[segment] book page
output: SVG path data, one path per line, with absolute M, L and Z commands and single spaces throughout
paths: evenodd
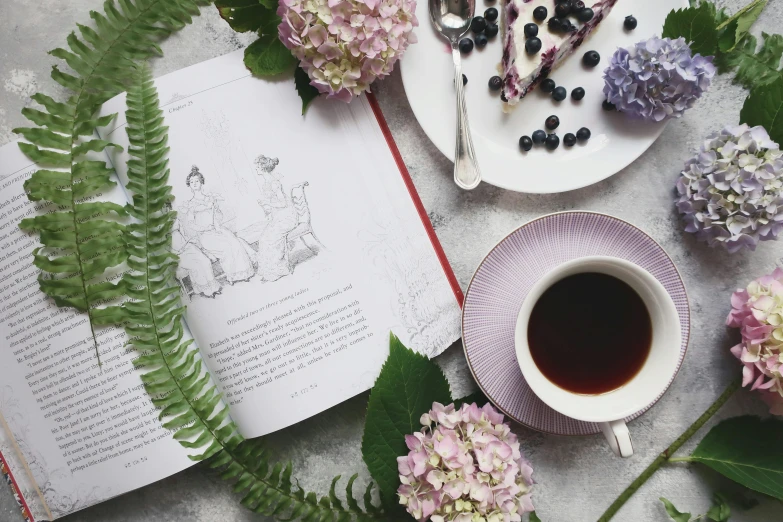
M 318 98 L 302 117 L 301 102 L 290 81 L 268 81 L 252 78 L 242 63 L 242 50 L 159 78 L 156 82 L 169 131 L 171 183 L 178 215 L 171 242 L 181 258 L 177 276 L 187 307 L 186 321 L 243 434 L 250 437 L 266 434 L 307 418 L 371 387 L 388 353 L 388 337 L 391 330 L 409 347 L 434 357 L 459 338 L 459 304 L 399 170 L 365 97 L 348 104 Z M 116 123 L 103 130 L 102 137 L 126 147 L 123 95 L 107 102 L 103 113 L 119 113 Z M 112 157 L 121 179 L 124 175 L 125 154 L 116 152 Z
M 36 520 L 50 520 L 156 481 L 193 465 L 186 452 L 157 421 L 158 410 L 151 403 L 132 364 L 135 353 L 124 345 L 127 338 L 122 328 L 101 328 L 97 330 L 102 367 L 98 367 L 95 346 L 87 316 L 72 309 L 59 308 L 40 291 L 37 279 L 39 271 L 32 263 L 32 250 L 39 246 L 37 236 L 22 232 L 17 226 L 22 218 L 53 210 L 50 204 L 28 201 L 22 185 L 37 169 L 19 150 L 16 142 L 0 148 L 0 332 L 4 346 L 0 353 L 0 449 Z M 126 202 L 124 192 L 118 187 L 100 197 L 122 204 Z

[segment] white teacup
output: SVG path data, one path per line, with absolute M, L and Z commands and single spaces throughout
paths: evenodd
M 576 259 L 562 264 L 546 274 L 534 284 L 521 306 L 516 325 L 515 340 L 517 358 L 524 378 L 535 394 L 550 407 L 564 415 L 582 421 L 599 423 L 610 446 L 618 456 L 629 457 L 634 453 L 629 432 L 623 419 L 650 405 L 665 391 L 677 368 L 680 355 L 681 335 L 679 316 L 673 301 L 661 283 L 645 270 L 626 260 L 605 256 L 593 256 Z M 648 358 L 638 373 L 627 383 L 616 389 L 602 394 L 590 395 L 575 393 L 564 389 L 551 382 L 539 369 L 532 358 L 528 341 L 528 323 L 533 308 L 544 292 L 556 282 L 569 276 L 588 272 L 610 275 L 628 284 L 642 299 L 650 315 L 652 327 L 652 339 Z

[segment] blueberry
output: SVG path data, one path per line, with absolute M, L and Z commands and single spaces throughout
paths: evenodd
M 594 16 L 594 11 L 590 8 L 584 8 L 576 12 L 576 16 L 579 21 L 584 23 L 590 21 Z
M 487 45 L 488 40 L 486 35 L 482 33 L 483 34 L 476 34 L 474 38 L 476 47 L 481 48 L 482 48 Z
M 538 6 L 540 7 L 535 8 L 533 12 L 533 16 L 535 20 L 539 21 L 543 21 L 547 18 L 548 14 L 548 12 L 546 8 L 542 6 Z
M 459 49 L 461 53 L 465 54 L 469 54 L 473 49 L 474 45 L 473 41 L 469 38 L 462 38 L 459 43 Z
M 537 130 L 533 132 L 532 137 L 532 141 L 536 144 L 541 144 L 545 142 L 547 138 L 547 133 L 543 130 Z
M 576 138 L 580 141 L 585 141 L 589 140 L 591 136 L 591 132 L 588 128 L 584 127 L 578 130 L 576 134 Z
M 546 148 L 549 150 L 554 150 L 559 147 L 560 141 L 559 137 L 555 134 L 550 134 L 546 137 L 545 142 Z
M 554 100 L 559 102 L 564 100 L 567 96 L 567 91 L 565 87 L 559 86 L 554 89 L 552 96 Z
M 571 7 L 570 3 L 566 2 L 559 2 L 555 7 L 555 12 L 556 16 L 561 17 L 565 17 L 569 15 L 571 11 Z
M 563 18 L 561 22 L 561 26 L 563 31 L 566 32 L 575 32 L 578 30 L 576 26 L 567 18 Z
M 464 74 L 462 74 L 462 76 L 463 86 L 467 84 L 468 83 L 468 79 L 466 75 Z
M 529 23 L 524 26 L 524 33 L 527 38 L 535 37 L 538 35 L 539 29 L 538 25 L 534 23 Z
M 533 141 L 530 137 L 525 135 L 526 136 L 522 136 L 519 140 L 519 146 L 521 150 L 527 151 L 531 150 L 533 145 Z
M 551 32 L 559 32 L 563 30 L 562 24 L 562 20 L 559 18 L 553 17 L 548 20 L 548 26 Z
M 554 80 L 547 78 L 548 79 L 544 79 L 541 83 L 541 88 L 543 92 L 547 93 L 551 93 L 555 90 L 556 86 L 556 84 Z
M 473 32 L 477 34 L 482 32 L 487 26 L 487 22 L 483 16 L 477 16 L 472 19 L 470 27 Z
M 498 33 L 499 29 L 497 24 L 488 24 L 488 25 L 484 31 L 484 34 L 488 37 L 486 38 L 491 38 L 495 37 Z
M 600 57 L 599 53 L 593 50 L 594 51 L 589 51 L 585 53 L 583 57 L 582 62 L 585 66 L 592 68 L 598 65 L 600 61 Z
M 575 135 L 572 133 L 566 133 L 563 138 L 563 144 L 568 147 L 571 147 L 576 144 L 577 139 Z
M 537 37 L 533 37 L 528 39 L 525 44 L 525 49 L 528 54 L 536 54 L 541 50 L 542 44 L 541 40 Z
M 502 86 L 502 79 L 498 76 L 492 76 L 489 81 L 488 84 L 489 88 L 493 91 L 495 91 L 499 90 Z
M 583 0 L 572 0 L 571 3 L 571 7 L 572 13 L 577 13 L 581 10 L 585 8 L 585 4 Z
M 491 22 L 492 22 L 498 19 L 498 15 L 499 15 L 498 11 L 495 7 L 491 7 L 487 9 L 486 9 L 484 13 L 484 17 L 486 21 Z
M 628 30 L 633 30 L 637 27 L 638 23 L 637 19 L 634 16 L 630 15 L 625 18 L 624 23 L 624 28 Z
M 612 111 L 616 110 L 616 106 L 608 100 L 604 100 L 602 104 L 602 108 L 607 111 Z
M 585 95 L 585 91 L 583 87 L 578 87 L 574 89 L 573 89 L 571 93 L 571 95 L 572 99 L 578 101 L 583 99 Z
M 552 131 L 556 129 L 559 125 L 560 123 L 559 117 L 555 115 L 551 115 L 546 119 L 545 124 L 546 129 Z

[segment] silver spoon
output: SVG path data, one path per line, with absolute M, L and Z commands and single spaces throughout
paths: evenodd
M 481 181 L 481 174 L 475 155 L 465 102 L 461 68 L 461 57 L 458 45 L 459 40 L 468 32 L 475 10 L 475 0 L 429 0 L 429 12 L 431 21 L 436 30 L 450 42 L 455 70 L 455 85 L 457 96 L 457 135 L 454 168 L 454 175 L 455 183 L 460 187 L 467 190 L 475 189 Z

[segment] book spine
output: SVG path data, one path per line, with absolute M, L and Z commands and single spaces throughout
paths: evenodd
M 0 454 L 0 472 L 5 480 L 10 486 L 15 499 L 19 505 L 23 519 L 27 522 L 35 522 L 27 503 L 22 494 L 7 462 L 1 451 Z
M 377 100 L 373 93 L 367 93 L 367 98 L 373 112 L 399 170 L 410 196 L 414 204 L 449 283 L 460 307 L 463 305 L 464 295 L 434 229 L 405 164 Z

